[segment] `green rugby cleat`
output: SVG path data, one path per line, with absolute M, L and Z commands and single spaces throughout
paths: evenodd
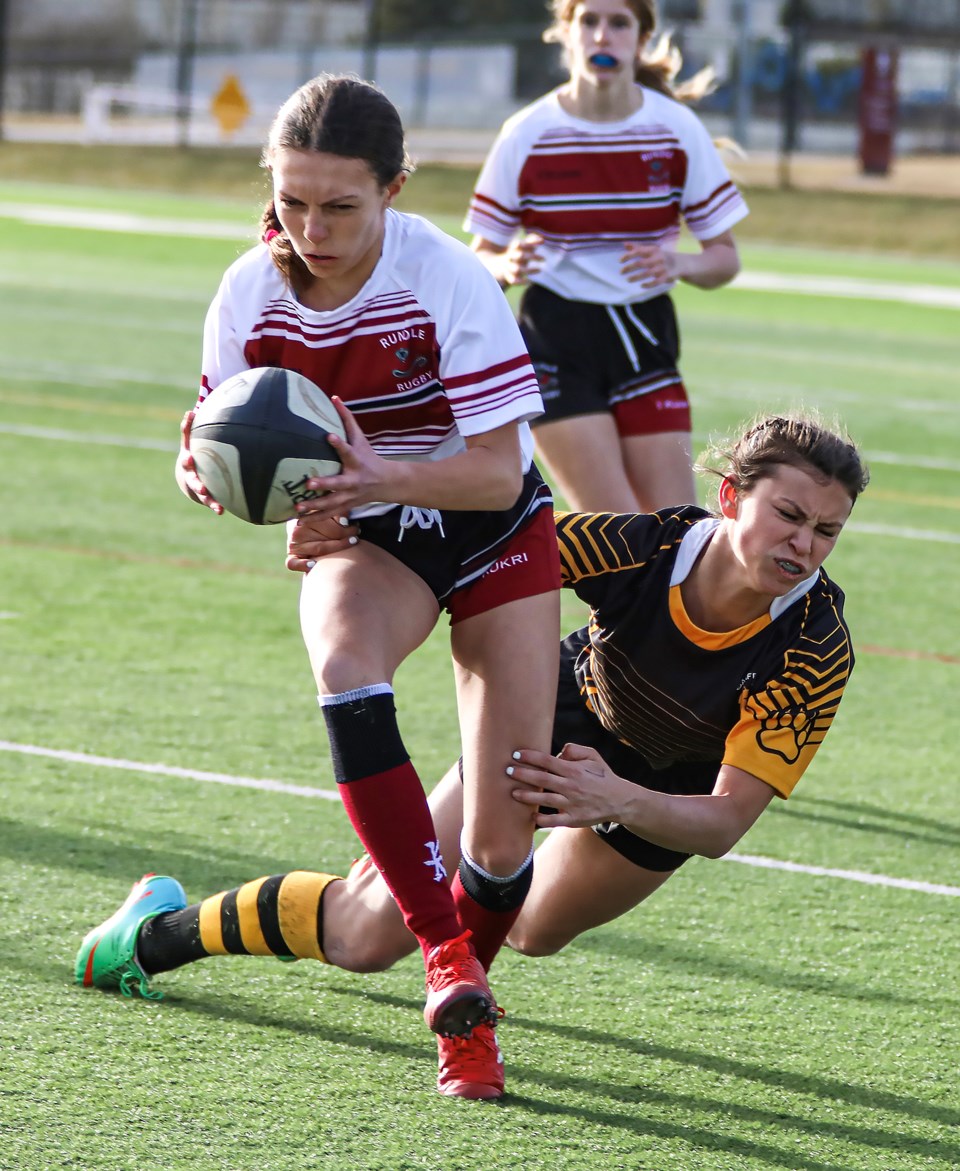
M 181 910 L 187 906 L 186 894 L 180 883 L 171 877 L 148 874 L 134 884 L 126 900 L 113 915 L 86 935 L 77 954 L 75 965 L 75 980 L 85 987 L 118 988 L 124 996 L 133 997 L 135 988 L 144 999 L 160 999 L 163 994 L 151 990 L 149 977 L 136 960 L 136 944 L 140 929 L 145 921 L 165 912 Z

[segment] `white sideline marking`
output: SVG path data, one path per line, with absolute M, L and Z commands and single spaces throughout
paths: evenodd
M 960 896 L 960 888 L 956 887 L 877 875 L 865 872 L 810 866 L 776 860 L 760 856 L 729 854 L 722 859 L 762 868 L 804 873 L 810 875 L 837 878 L 873 885 L 901 888 L 925 893 Z
M 867 463 L 881 463 L 899 466 L 924 468 L 930 470 L 935 470 L 953 472 L 960 472 L 960 462 L 943 458 L 918 455 L 903 455 L 898 453 L 884 452 L 870 452 L 866 454 Z
M 16 435 L 26 437 L 84 443 L 137 447 L 174 452 L 178 449 L 176 443 L 165 443 L 161 441 L 81 432 L 64 429 L 53 429 L 28 425 L 0 423 L 0 433 Z M 960 472 L 960 461 L 945 458 L 877 451 L 864 452 L 868 464 L 886 464 L 949 472 Z M 706 442 L 707 435 L 694 434 L 693 438 L 700 442 Z M 69 381 L 76 387 L 79 379 L 74 375 Z M 942 404 L 931 404 L 931 408 L 941 409 Z M 130 381 L 124 373 L 117 378 Z M 16 377 L 27 379 L 30 375 L 16 375 Z M 91 381 L 88 385 L 99 385 Z
M 105 445 L 136 449 L 154 450 L 174 454 L 177 449 L 174 443 L 161 440 L 140 439 L 100 434 L 93 434 L 15 424 L 0 424 L 0 434 L 8 434 L 54 441 L 79 442 L 90 445 Z M 866 535 L 949 544 L 960 544 L 960 534 L 939 530 L 905 528 L 852 521 L 845 526 L 846 531 Z M 868 462 L 875 457 L 868 456 Z
M 253 239 L 259 227 L 252 222 L 246 224 L 142 215 L 128 212 L 52 206 L 42 206 L 13 202 L 0 202 L 0 217 L 43 226 L 68 227 L 105 231 L 222 239 Z M 946 286 L 904 283 L 870 279 L 747 271 L 739 274 L 729 287 L 736 289 L 889 301 L 960 310 L 960 290 Z
M 273 780 L 241 777 L 225 774 L 131 761 L 63 750 L 57 750 L 0 740 L 0 751 L 57 759 L 69 762 L 201 781 L 332 801 L 340 801 L 338 792 L 289 784 Z M 817 876 L 836 878 L 879 886 L 905 889 L 925 893 L 960 897 L 960 888 L 861 872 L 810 866 L 758 856 L 729 853 L 720 859 L 768 869 L 775 869 Z
M 783 292 L 819 296 L 892 301 L 941 308 L 960 309 L 960 290 L 944 286 L 905 283 L 868 279 L 827 276 L 795 275 L 749 271 L 740 273 L 729 287 L 753 291 Z
M 336 801 L 340 799 L 337 793 L 268 779 L 248 778 L 226 774 L 132 761 L 89 754 L 50 749 L 0 740 L 0 751 L 57 759 L 69 762 L 221 784 L 237 787 Z
M 950 544 L 960 544 L 960 534 L 952 533 L 940 530 L 907 529 L 879 524 L 851 522 L 845 526 L 846 531 L 875 536 L 887 536 L 902 539 L 929 541 Z
M 178 450 L 176 442 L 141 438 L 106 435 L 102 433 L 93 434 L 25 425 L 11 424 L 0 424 L 0 433 L 39 439 L 81 443 L 88 445 L 102 445 L 161 451 L 173 454 Z
M 15 203 L 0 203 L 0 217 L 42 226 L 67 227 L 104 231 L 205 238 L 240 239 L 256 236 L 257 226 L 253 221 L 246 224 L 147 216 L 134 213 L 48 206 L 38 207 Z

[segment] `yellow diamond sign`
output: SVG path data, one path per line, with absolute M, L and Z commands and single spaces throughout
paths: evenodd
M 228 74 L 211 101 L 210 109 L 220 126 L 223 133 L 228 135 L 236 132 L 250 116 L 251 108 L 238 78 L 232 74 Z

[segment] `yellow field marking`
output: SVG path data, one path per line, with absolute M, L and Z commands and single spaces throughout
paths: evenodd
M 940 496 L 918 495 L 876 488 L 871 485 L 864 499 L 885 501 L 937 508 L 960 509 L 960 498 L 948 498 Z
M 920 661 L 933 661 L 954 664 L 960 664 L 960 656 L 941 653 L 898 648 L 890 648 L 868 644 L 854 647 L 857 652 L 863 654 L 897 658 Z

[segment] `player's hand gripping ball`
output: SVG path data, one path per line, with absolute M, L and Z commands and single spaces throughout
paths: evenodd
M 225 510 L 250 523 L 261 525 L 282 523 L 296 515 L 296 503 L 323 494 L 305 489 L 307 477 L 335 475 L 341 470 L 340 459 L 326 437 L 332 433 L 345 439 L 344 428 L 336 409 L 320 388 L 300 374 L 280 368 L 265 367 L 246 370 L 224 381 L 207 397 L 195 413 L 188 445 L 201 481 Z

